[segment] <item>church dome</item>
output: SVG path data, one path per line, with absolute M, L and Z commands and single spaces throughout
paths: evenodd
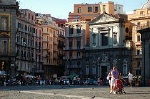
M 148 2 L 143 5 L 142 8 L 143 9 L 150 9 L 150 0 L 148 0 Z

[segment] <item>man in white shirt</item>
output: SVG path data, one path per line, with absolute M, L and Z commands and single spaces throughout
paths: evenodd
M 130 71 L 128 74 L 128 79 L 130 86 L 131 87 L 132 87 L 133 75 Z

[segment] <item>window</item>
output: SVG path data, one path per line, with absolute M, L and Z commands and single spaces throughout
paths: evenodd
M 27 31 L 27 25 L 25 25 L 25 31 Z
M 129 28 L 127 26 L 125 29 L 126 33 L 129 33 Z
M 102 35 L 102 46 L 107 46 L 108 44 L 108 35 L 109 34 L 105 33 L 100 34 Z
M 150 26 L 150 22 L 148 20 L 147 22 L 147 26 Z
M 80 52 L 77 52 L 77 56 L 79 59 L 80 55 Z
M 16 35 L 16 42 L 20 42 L 20 38 L 19 35 Z
M 96 46 L 96 34 L 91 35 L 93 36 L 93 46 Z
M 141 41 L 140 35 L 137 36 L 137 41 Z
M 69 59 L 72 58 L 72 52 L 69 52 Z
M 140 50 L 137 50 L 137 54 L 135 55 L 140 55 Z
M 78 8 L 78 13 L 81 13 L 81 7 Z
M 69 34 L 73 34 L 73 27 L 69 26 Z
M 21 23 L 18 22 L 18 28 L 21 28 Z
M 69 41 L 69 48 L 72 48 L 72 41 Z
M 140 11 L 140 12 L 141 17 L 144 13 L 143 11 Z
M 77 41 L 77 48 L 80 49 L 81 43 L 81 41 Z
M 103 12 L 107 11 L 106 10 L 106 5 L 103 5 Z
M 86 65 L 86 75 L 89 75 L 89 65 Z
M 98 12 L 98 7 L 95 7 L 94 12 Z
M 86 21 L 91 21 L 91 19 L 86 19 Z
M 117 35 L 115 33 L 113 39 L 113 44 L 117 44 Z
M 81 27 L 79 26 L 77 26 L 77 33 L 81 33 Z
M 92 7 L 88 7 L 88 12 L 92 12 Z
M 96 74 L 96 66 L 93 66 L 92 70 L 92 74 Z
M 137 68 L 141 67 L 140 66 L 140 61 L 137 61 Z

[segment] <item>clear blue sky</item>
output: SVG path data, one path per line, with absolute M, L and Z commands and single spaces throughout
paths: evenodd
M 16 0 L 20 2 L 20 8 L 25 9 L 29 9 L 37 13 L 47 14 L 51 14 L 54 17 L 60 18 L 64 18 L 67 19 L 68 15 L 69 12 L 73 12 L 74 6 L 74 4 L 88 3 L 95 4 L 93 3 L 105 2 L 112 1 L 116 4 L 122 4 L 124 7 L 124 11 L 126 12 L 130 12 L 136 9 L 140 9 L 141 8 L 143 4 L 144 4 L 149 0 Z

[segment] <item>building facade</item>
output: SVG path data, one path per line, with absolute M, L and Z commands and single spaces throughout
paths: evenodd
M 114 4 L 114 2 L 108 1 L 109 2 L 105 3 L 100 2 L 96 4 L 89 4 L 87 3 L 83 4 L 85 3 L 79 4 L 74 4 L 74 12 L 72 13 L 70 12 L 68 16 L 68 22 L 83 21 L 90 21 L 92 20 L 100 14 L 104 13 L 102 12 L 106 12 L 106 13 L 114 15 L 115 14 L 121 14 L 125 13 L 123 11 L 123 5 L 118 4 Z
M 34 75 L 38 73 L 42 73 L 43 72 L 42 67 L 42 48 L 41 50 L 42 42 L 42 28 L 38 26 L 36 26 L 35 21 L 35 12 L 32 11 L 27 9 L 20 9 L 20 13 L 17 17 L 16 24 L 16 49 L 17 55 L 16 60 L 16 64 L 18 68 L 17 70 L 19 73 L 20 74 L 29 74 L 27 73 Z
M 42 27 L 43 33 L 43 45 L 42 43 L 43 47 L 43 66 L 45 74 L 45 77 L 53 77 L 55 74 L 55 78 L 57 74 L 57 76 L 63 75 L 63 61 L 62 57 L 63 53 L 63 48 L 61 45 L 61 49 L 59 43 L 63 44 L 64 30 L 63 28 L 57 26 L 59 25 L 54 21 L 53 20 L 53 19 L 50 14 L 41 14 L 37 13 L 36 16 L 36 21 L 38 25 L 39 23 Z
M 138 9 L 135 10 L 133 14 L 129 14 L 128 16 L 128 20 L 133 24 L 132 35 L 133 46 L 132 57 L 132 66 L 133 70 L 132 71 L 134 75 L 141 75 L 142 59 L 142 46 L 141 39 L 141 35 L 138 31 L 138 29 L 142 26 L 146 26 L 150 24 L 150 19 L 149 14 L 150 16 L 150 1 L 147 2 L 147 3 L 142 6 L 142 8 Z
M 149 35 L 150 31 L 150 25 L 146 25 L 148 26 L 145 26 L 141 28 L 139 28 L 138 32 L 141 33 L 142 47 L 143 51 L 142 49 L 142 65 L 141 69 L 142 81 L 143 85 L 148 86 L 150 85 L 150 52 L 149 54 L 150 48 L 150 42 L 149 44 L 150 37 L 150 33 Z
M 66 23 L 65 36 L 65 46 L 64 51 L 65 49 L 65 55 L 64 57 L 65 61 L 65 65 L 66 69 L 65 70 L 67 75 L 75 73 L 79 75 L 83 74 L 82 73 L 82 49 L 84 48 L 85 44 L 85 39 L 86 27 L 87 23 L 84 21 L 80 21 L 78 22 L 74 22 Z
M 16 56 L 15 41 L 15 35 L 16 29 L 15 31 L 16 26 L 15 28 L 16 20 L 16 15 L 18 12 L 19 7 L 18 2 L 15 1 L 17 0 L 10 0 L 12 1 L 5 0 L 1 0 L 0 5 L 0 75 L 7 74 L 7 76 L 9 75 L 14 76 L 15 74 L 16 69 L 15 60 Z
M 118 70 L 118 71 L 123 73 L 123 75 L 127 75 L 128 72 L 131 68 L 131 60 L 130 56 L 131 52 L 131 40 L 125 38 L 125 35 L 127 35 L 125 31 L 125 24 L 127 19 L 126 15 L 125 17 L 121 17 L 118 15 L 113 15 L 105 13 L 103 13 L 89 23 L 90 31 L 90 46 L 85 48 L 84 53 L 84 73 L 86 77 L 99 77 L 104 78 L 108 75 L 107 74 L 113 66 L 117 66 Z
M 85 69 L 85 63 L 83 62 L 84 58 L 83 54 L 84 54 L 85 47 L 89 46 L 91 41 L 90 40 L 91 34 L 90 36 L 89 25 L 88 23 L 97 17 L 104 12 L 106 12 L 113 15 L 117 13 L 118 15 L 118 13 L 122 14 L 123 12 L 123 5 L 115 4 L 112 2 L 108 1 L 107 3 L 102 3 L 102 2 L 95 4 L 86 4 L 88 3 L 82 4 L 74 4 L 74 12 L 72 13 L 70 12 L 68 16 L 68 23 L 66 23 L 66 33 L 65 38 L 66 42 L 65 47 L 65 65 L 67 74 L 75 73 L 79 75 L 85 75 L 85 70 L 82 69 Z M 114 10 L 115 9 L 117 10 Z

